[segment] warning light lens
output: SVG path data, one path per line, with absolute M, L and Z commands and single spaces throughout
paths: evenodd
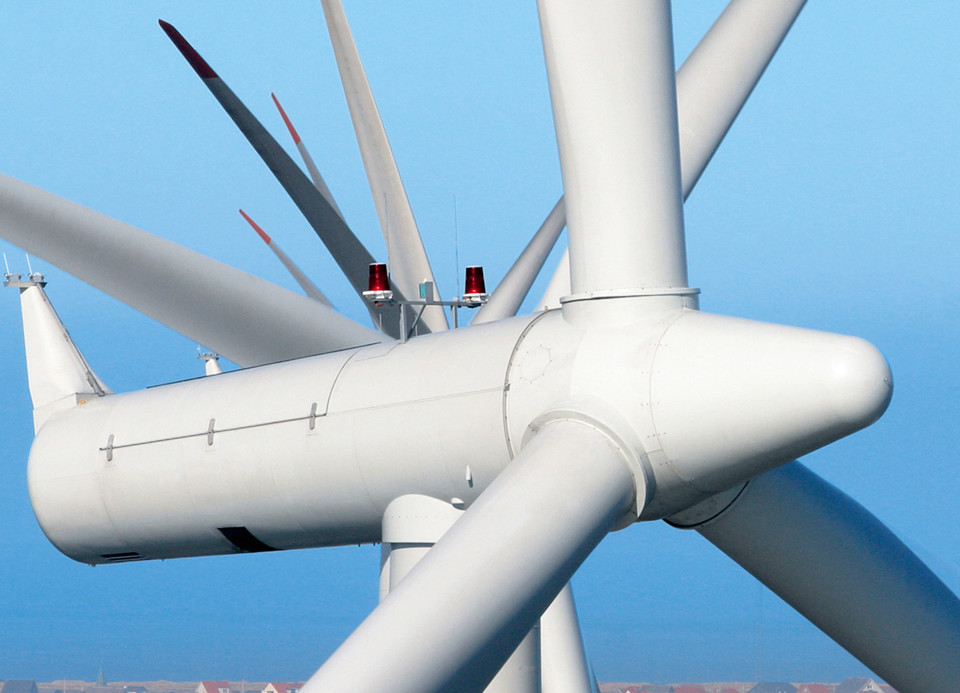
M 389 281 L 387 271 L 387 267 L 385 263 L 371 263 L 369 266 L 368 290 L 372 292 L 384 292 L 389 291 Z
M 470 266 L 466 268 L 464 296 L 487 294 L 486 293 L 482 266 Z

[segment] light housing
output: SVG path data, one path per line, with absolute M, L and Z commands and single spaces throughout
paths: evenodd
M 465 270 L 465 286 L 462 298 L 463 303 L 470 307 L 476 307 L 487 301 L 488 295 L 486 292 L 482 266 L 468 266 Z
M 363 297 L 369 301 L 377 303 L 391 300 L 393 296 L 393 292 L 390 288 L 390 284 L 386 263 L 369 263 L 368 286 L 368 290 L 363 292 Z

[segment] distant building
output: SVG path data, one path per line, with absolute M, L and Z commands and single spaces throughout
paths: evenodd
M 271 682 L 263 689 L 262 693 L 298 693 L 303 685 L 302 683 L 280 682 Z
M 797 688 L 790 683 L 774 682 L 763 682 L 757 684 L 747 692 L 750 693 L 797 693 Z
M 0 693 L 38 693 L 38 689 L 34 680 L 8 680 L 3 685 Z
M 848 678 L 841 683 L 836 689 L 836 693 L 885 693 L 884 688 L 890 689 L 888 686 L 883 686 L 872 679 L 864 678 Z
M 232 693 L 230 683 L 227 681 L 218 681 L 206 680 L 200 682 L 197 687 L 195 693 Z
M 834 693 L 833 688 L 823 684 L 802 684 L 797 688 L 797 693 Z

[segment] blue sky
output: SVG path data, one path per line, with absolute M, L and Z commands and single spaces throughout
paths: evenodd
M 705 310 L 862 336 L 878 346 L 891 363 L 897 386 L 889 412 L 873 427 L 804 459 L 809 466 L 874 511 L 960 590 L 960 475 L 955 464 L 960 322 L 957 131 L 960 10 L 952 3 L 814 2 L 808 6 L 685 207 L 690 277 Z M 293 289 L 295 285 L 235 211 L 242 206 L 294 257 L 343 311 L 361 321 L 364 311 L 308 226 L 156 24 L 159 17 L 176 25 L 283 143 L 285 134 L 268 96 L 275 90 L 317 161 L 349 222 L 376 255 L 384 252 L 318 3 L 138 2 L 0 4 L 0 60 L 5 101 L 0 123 L 0 170 Z M 378 549 L 366 547 L 89 568 L 64 558 L 42 537 L 29 508 L 24 471 L 32 434 L 16 293 L 0 296 L 3 403 L 0 571 L 0 678 L 94 678 L 101 661 L 109 679 L 302 679 L 312 673 L 376 602 Z M 500 276 L 558 198 L 561 187 L 534 3 L 346 3 L 346 9 L 443 293 L 453 294 L 459 238 L 459 264 L 484 264 L 489 282 Z M 606 539 L 573 581 L 589 651 L 601 680 L 835 679 L 867 671 L 700 537 L 658 523 L 631 527 Z M 36 259 L 50 281 L 48 293 L 89 362 L 113 390 L 129 390 L 200 374 L 196 345 Z M 724 4 L 704 1 L 675 7 L 677 56 L 684 58 Z M 27 271 L 22 252 L 0 241 L 15 271 Z

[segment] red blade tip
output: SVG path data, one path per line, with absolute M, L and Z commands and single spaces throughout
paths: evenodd
M 299 145 L 301 140 L 291 121 L 290 120 L 282 107 L 275 94 L 271 93 L 271 97 L 280 113 L 285 124 L 292 137 L 295 144 Z
M 179 31 L 170 24 L 162 20 L 158 20 L 160 26 L 197 73 L 203 79 L 217 78 L 218 76 L 210 66 L 186 40 Z
M 241 208 L 239 212 L 243 217 L 252 227 L 266 244 L 270 245 L 272 241 L 271 237 L 263 231 L 261 227 L 254 222 Z

